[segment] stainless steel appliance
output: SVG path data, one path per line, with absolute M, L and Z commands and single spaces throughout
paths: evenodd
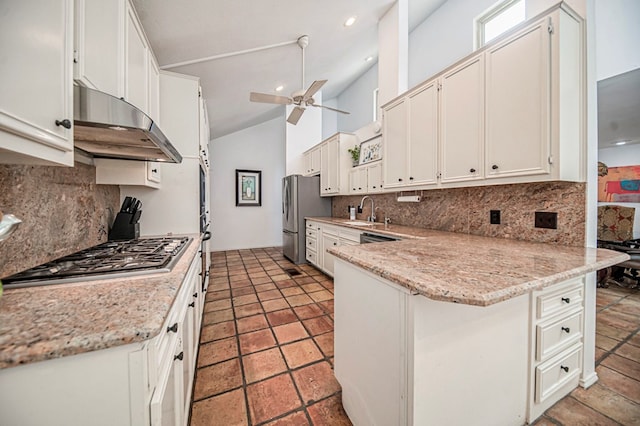
M 307 177 L 300 175 L 291 175 L 283 178 L 283 209 L 283 255 L 296 264 L 306 263 L 305 254 L 305 217 L 331 217 L 331 199 L 320 197 L 320 176 Z
M 159 237 L 120 241 L 110 241 L 46 263 L 3 279 L 4 289 L 55 284 L 120 277 L 170 271 L 181 256 L 190 241 L 190 237 Z
M 142 111 L 122 99 L 115 97 L 103 92 L 76 85 L 74 89 L 74 146 L 99 158 L 108 158 L 168 162 L 178 163 L 182 162 L 182 156 L 158 127 L 156 123 Z M 71 129 L 71 121 L 63 120 L 58 124 Z
M 375 234 L 365 232 L 360 235 L 360 243 L 362 244 L 369 243 L 382 242 L 397 241 L 401 239 L 399 238 L 385 235 Z

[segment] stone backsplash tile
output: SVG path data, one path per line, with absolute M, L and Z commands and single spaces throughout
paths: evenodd
M 502 185 L 422 191 L 422 199 L 420 203 L 397 203 L 397 193 L 376 194 L 370 196 L 374 199 L 377 221 L 382 221 L 386 214 L 396 224 L 453 232 L 468 233 L 478 235 L 577 246 L 583 246 L 585 242 L 586 196 L 586 184 L 570 182 L 545 182 L 537 183 Z M 332 198 L 332 216 L 348 218 L 348 205 L 359 205 L 363 196 L 342 196 Z M 558 230 L 534 228 L 534 211 L 558 212 Z M 493 225 L 489 223 L 489 210 L 501 210 L 501 225 Z M 371 204 L 369 200 L 365 200 L 362 214 L 357 215 L 357 219 L 364 220 L 370 215 Z M 412 190 L 404 194 L 413 194 Z
M 84 164 L 76 163 L 74 167 L 0 165 L 0 210 L 5 213 L 12 213 L 19 217 L 23 222 L 11 237 L 0 243 L 0 278 L 5 277 L 48 261 L 106 241 L 108 227 L 113 221 L 114 213 L 118 211 L 120 194 L 119 187 L 112 185 L 95 185 L 95 168 Z

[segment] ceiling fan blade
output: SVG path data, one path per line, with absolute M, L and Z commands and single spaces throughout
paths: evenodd
M 350 114 L 350 112 L 345 111 L 322 105 L 312 104 L 312 106 L 317 107 L 328 109 L 339 113 L 346 114 Z
M 306 109 L 301 107 L 297 106 L 292 110 L 292 111 L 286 121 L 295 126 Z
M 294 102 L 292 99 L 287 97 L 268 94 L 262 93 L 250 92 L 250 101 L 255 102 L 265 103 L 280 104 L 288 105 Z
M 328 80 L 317 80 L 312 83 L 312 84 L 303 95 L 303 99 L 306 100 L 312 97 L 327 81 Z

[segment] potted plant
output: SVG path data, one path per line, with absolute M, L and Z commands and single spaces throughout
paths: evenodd
M 359 163 L 360 151 L 360 145 L 356 145 L 352 148 L 350 148 L 346 151 L 348 151 L 352 158 L 352 164 L 355 168 Z

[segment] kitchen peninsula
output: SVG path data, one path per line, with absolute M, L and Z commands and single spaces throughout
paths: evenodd
M 585 275 L 624 260 L 624 254 L 605 250 L 544 244 L 435 231 L 422 230 L 420 239 L 354 246 L 345 245 L 328 250 L 335 258 L 335 374 L 342 387 L 344 408 L 354 424 L 479 424 L 518 425 L 533 421 L 548 407 L 578 385 L 582 369 L 585 291 Z

